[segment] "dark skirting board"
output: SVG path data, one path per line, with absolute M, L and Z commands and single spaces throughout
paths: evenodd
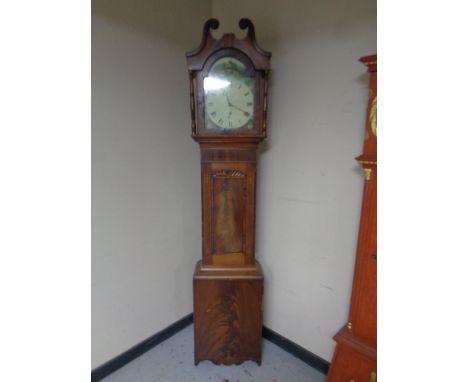
M 126 351 L 100 366 L 91 371 L 91 381 L 95 382 L 99 381 L 125 365 L 172 336 L 186 327 L 193 323 L 193 315 L 192 313 L 177 321 L 161 331 L 142 341 Z
M 101 380 L 140 356 L 146 352 L 177 333 L 186 327 L 193 323 L 193 314 L 189 314 L 166 328 L 134 346 L 133 347 L 93 370 L 91 374 L 91 381 L 96 382 Z M 270 329 L 264 326 L 262 334 L 265 339 L 273 343 L 317 370 L 323 374 L 327 374 L 330 363 Z

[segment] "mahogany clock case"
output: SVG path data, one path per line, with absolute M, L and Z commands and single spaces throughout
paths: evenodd
M 218 29 L 218 20 L 210 19 L 204 24 L 202 42 L 198 48 L 186 54 L 189 76 L 192 137 L 200 144 L 202 187 L 202 259 L 197 264 L 193 277 L 194 311 L 195 364 L 207 359 L 217 364 L 239 364 L 249 359 L 261 364 L 263 274 L 260 265 L 255 259 L 255 219 L 257 156 L 257 144 L 266 137 L 266 122 L 269 66 L 271 53 L 262 50 L 256 43 L 254 26 L 249 19 L 240 19 L 239 27 L 247 30 L 246 38 L 238 39 L 231 33 L 225 34 L 218 40 L 211 35 L 210 29 Z M 241 125 L 237 128 L 214 128 L 205 122 L 205 103 L 204 80 L 215 63 L 223 57 L 236 59 L 244 65 L 249 76 L 254 79 L 253 94 L 254 103 L 251 129 Z

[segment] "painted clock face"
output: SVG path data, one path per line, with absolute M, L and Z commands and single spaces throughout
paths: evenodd
M 249 76 L 243 63 L 237 59 L 232 57 L 224 57 L 216 60 L 209 72 L 208 76 L 204 78 L 205 112 L 205 124 L 207 129 L 228 129 L 253 128 L 254 100 L 254 78 Z

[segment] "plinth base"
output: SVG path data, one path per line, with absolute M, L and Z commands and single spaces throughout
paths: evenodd
M 377 355 L 376 346 L 360 338 L 344 327 L 337 334 L 334 338 L 337 344 L 334 355 L 328 375 L 327 382 L 343 382 L 356 381 L 375 382 L 377 369 Z
M 194 290 L 194 325 L 195 347 L 195 365 L 204 360 L 210 360 L 214 363 L 228 365 L 241 363 L 247 360 L 256 361 L 260 366 L 261 360 L 262 336 L 262 321 L 263 273 L 258 262 L 251 268 L 237 268 L 233 269 L 219 268 L 202 268 L 200 260 L 196 266 L 193 280 Z

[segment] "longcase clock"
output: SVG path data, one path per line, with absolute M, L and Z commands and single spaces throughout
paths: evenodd
M 363 168 L 364 180 L 364 187 L 361 211 L 361 215 L 350 311 L 347 324 L 338 332 L 334 338 L 337 344 L 328 376 L 327 382 L 375 382 L 377 378 L 377 55 L 361 57 L 360 61 L 367 66 L 370 77 L 370 93 L 368 103 L 365 138 L 363 154 L 356 158 Z
M 193 277 L 194 313 L 195 365 L 204 360 L 210 360 L 217 364 L 239 364 L 249 359 L 261 364 L 263 275 L 260 265 L 255 259 L 255 214 L 257 154 L 257 146 L 266 136 L 267 92 L 271 53 L 264 51 L 256 43 L 254 26 L 250 20 L 241 18 L 239 25 L 241 29 L 247 29 L 247 36 L 238 40 L 234 34 L 229 33 L 216 40 L 209 30 L 218 28 L 219 22 L 215 19 L 209 19 L 204 25 L 201 45 L 197 49 L 186 54 L 190 86 L 190 104 L 192 124 L 192 137 L 200 144 L 202 188 L 202 259 L 197 263 Z

